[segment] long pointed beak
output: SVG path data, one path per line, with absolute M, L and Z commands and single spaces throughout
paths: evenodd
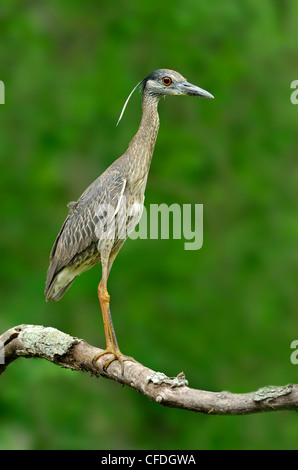
M 184 81 L 180 83 L 179 84 L 180 93 L 185 95 L 202 97 L 203 98 L 215 98 L 212 94 L 205 90 L 201 88 L 186 81 Z

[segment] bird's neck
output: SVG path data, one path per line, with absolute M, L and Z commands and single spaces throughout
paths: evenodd
M 159 128 L 159 117 L 157 108 L 159 99 L 146 93 L 143 94 L 142 105 L 142 119 L 138 130 L 131 142 L 129 146 L 128 151 L 132 167 L 134 178 L 140 178 L 144 177 L 147 179 L 153 152 Z

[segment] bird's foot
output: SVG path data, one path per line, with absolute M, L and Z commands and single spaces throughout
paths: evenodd
M 95 364 L 99 358 L 103 356 L 108 354 L 114 356 L 110 359 L 109 359 L 104 363 L 103 368 L 104 371 L 107 371 L 107 369 L 111 363 L 117 360 L 120 364 L 121 366 L 122 376 L 124 372 L 124 362 L 126 361 L 137 362 L 134 358 L 127 356 L 123 355 L 119 349 L 108 348 L 102 352 L 94 357 L 92 361 L 93 364 Z

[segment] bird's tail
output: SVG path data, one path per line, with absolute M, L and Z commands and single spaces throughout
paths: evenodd
M 54 258 L 50 264 L 47 274 L 45 290 L 46 301 L 59 301 L 71 285 L 77 276 L 77 274 L 67 267 L 59 271 L 59 266 Z
M 72 284 L 74 282 L 75 278 L 71 279 L 66 285 L 62 286 L 57 285 L 56 278 L 54 281 L 49 287 L 46 287 L 45 291 L 46 301 L 59 301 Z

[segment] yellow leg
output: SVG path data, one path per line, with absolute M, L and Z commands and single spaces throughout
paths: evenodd
M 96 362 L 101 356 L 112 353 L 113 357 L 105 363 L 104 368 L 105 370 L 113 361 L 117 360 L 120 362 L 122 369 L 123 374 L 123 365 L 124 361 L 131 361 L 136 362 L 133 358 L 125 356 L 120 351 L 117 341 L 111 317 L 109 304 L 110 302 L 110 297 L 107 290 L 106 280 L 102 279 L 98 286 L 98 295 L 101 307 L 102 314 L 105 334 L 106 342 L 106 349 L 101 353 L 93 358 L 93 362 Z

